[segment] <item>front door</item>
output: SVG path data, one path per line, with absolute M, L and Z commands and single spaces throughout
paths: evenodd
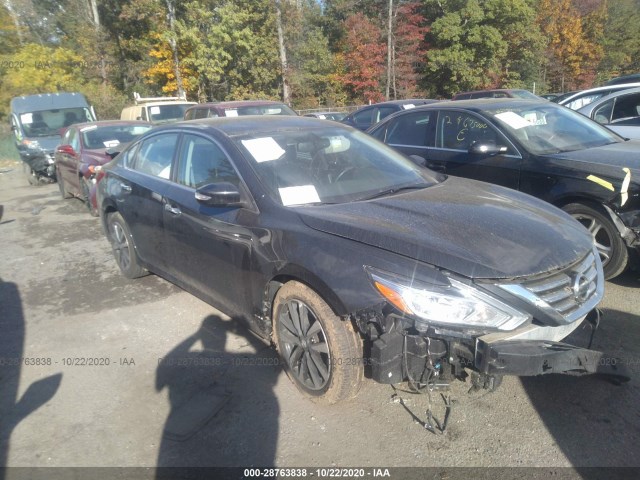
M 522 163 L 522 158 L 513 145 L 496 129 L 480 116 L 465 111 L 441 110 L 438 117 L 436 129 L 435 148 L 430 155 L 432 162 L 445 165 L 445 173 L 452 175 L 479 180 L 500 185 L 514 189 L 519 189 L 520 170 Z M 506 147 L 507 152 L 498 154 L 487 154 L 473 153 L 469 151 L 470 147 L 477 142 L 484 144 L 502 146 Z
M 217 143 L 208 138 L 190 134 L 184 134 L 177 165 L 176 181 L 165 194 L 163 210 L 169 273 L 216 305 L 226 310 L 229 315 L 241 315 L 251 318 L 251 301 L 249 297 L 251 277 L 252 234 L 248 226 L 253 223 L 256 213 L 248 209 L 236 207 L 217 207 L 204 205 L 195 199 L 196 188 L 213 183 L 228 182 L 242 189 L 240 178 L 224 151 Z

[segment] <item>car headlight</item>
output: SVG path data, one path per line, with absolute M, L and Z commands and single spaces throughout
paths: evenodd
M 402 312 L 424 322 L 456 327 L 464 327 L 483 328 L 503 330 L 512 330 L 530 319 L 529 315 L 513 308 L 500 300 L 477 289 L 452 278 L 448 278 L 449 285 L 419 284 L 409 279 L 371 268 L 366 268 L 372 282 L 377 291 L 394 306 Z
M 40 144 L 39 143 L 37 140 L 32 140 L 24 139 L 22 142 L 22 144 L 26 146 L 29 149 L 38 149 L 40 148 Z

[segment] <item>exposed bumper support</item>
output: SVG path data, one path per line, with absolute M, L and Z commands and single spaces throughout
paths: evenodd
M 529 376 L 553 373 L 574 375 L 599 374 L 615 377 L 618 382 L 627 382 L 630 378 L 627 367 L 618 359 L 602 352 L 577 347 L 563 343 L 540 340 L 517 340 L 489 343 L 479 340 L 476 346 L 476 369 L 481 373 L 489 375 L 506 375 Z

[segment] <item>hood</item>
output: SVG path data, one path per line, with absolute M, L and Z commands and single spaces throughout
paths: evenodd
M 296 207 L 296 211 L 306 225 L 313 229 L 373 246 L 472 278 L 509 278 L 529 276 L 562 268 L 587 254 L 592 248 L 592 237 L 582 225 L 560 210 L 535 198 L 501 187 L 459 178 L 450 177 L 442 183 L 423 189 L 372 200 L 335 205 Z
M 60 143 L 61 136 L 57 135 L 52 136 L 38 137 L 25 137 L 25 139 L 37 141 L 40 148 L 38 150 L 49 153 L 54 153 L 56 148 Z
M 606 176 L 610 178 L 622 180 L 625 175 L 622 168 L 629 168 L 632 173 L 632 178 L 638 179 L 640 174 L 640 140 L 631 140 L 623 142 L 587 149 L 560 153 L 549 155 L 554 158 L 561 160 L 560 164 L 566 166 L 566 161 L 569 161 L 583 164 L 579 169 L 587 173 Z

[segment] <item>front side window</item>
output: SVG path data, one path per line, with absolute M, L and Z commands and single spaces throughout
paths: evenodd
M 423 147 L 427 145 L 428 132 L 432 124 L 431 120 L 434 114 L 433 112 L 417 112 L 403 115 L 393 120 L 388 127 L 386 143 L 394 145 L 405 145 Z
M 444 110 L 440 112 L 437 123 L 436 138 L 436 147 L 439 148 L 468 151 L 471 146 L 477 142 L 484 144 L 494 144 L 496 145 L 505 143 L 493 127 L 485 120 L 473 114 L 462 112 Z
M 171 175 L 171 167 L 178 139 L 178 133 L 168 133 L 154 136 L 146 139 L 141 143 L 134 162 L 132 166 L 134 170 L 144 173 L 162 178 L 169 179 Z
M 611 120 L 611 116 L 613 109 L 613 107 L 615 100 L 613 99 L 604 103 L 595 109 L 592 116 L 594 120 L 601 124 L 609 124 Z
M 240 180 L 234 168 L 221 148 L 213 142 L 200 136 L 187 134 L 183 138 L 178 167 L 177 182 L 190 187 L 197 188 L 208 184 L 226 182 L 239 187 Z
M 640 93 L 633 94 L 617 97 L 615 105 L 613 109 L 612 122 L 620 124 L 627 120 L 636 120 L 636 122 L 630 123 L 637 125 L 637 120 L 640 115 Z

